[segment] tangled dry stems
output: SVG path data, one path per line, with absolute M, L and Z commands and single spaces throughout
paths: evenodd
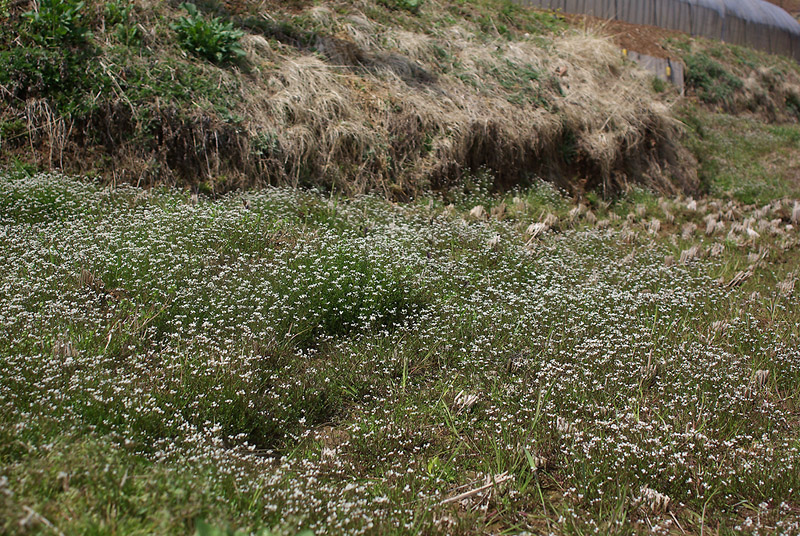
M 327 60 L 307 55 L 283 60 L 267 91 L 243 95 L 254 126 L 269 125 L 279 146 L 281 170 L 270 169 L 295 186 L 303 176 L 324 176 L 352 195 L 376 189 L 392 194 L 446 186 L 467 170 L 488 167 L 502 185 L 511 185 L 531 175 L 546 176 L 564 183 L 578 176 L 610 193 L 640 181 L 661 191 L 693 190 L 697 186 L 692 159 L 675 141 L 681 135 L 667 105 L 654 99 L 646 86 L 648 77 L 625 64 L 616 47 L 607 38 L 588 32 L 571 31 L 555 38 L 547 49 L 530 40 L 482 43 L 460 25 L 442 29 L 436 37 L 385 27 L 360 15 L 335 20 L 323 6 L 313 11 L 331 35 L 345 35 L 351 54 L 341 54 L 326 46 Z M 497 74 L 506 72 L 515 77 L 527 69 L 541 78 L 525 81 L 524 93 L 537 93 L 539 102 L 513 103 Z M 443 48 L 464 71 L 457 76 L 443 70 L 436 60 L 436 47 Z M 253 63 L 272 61 L 270 54 L 262 59 L 259 47 L 250 46 Z M 561 65 L 568 65 L 561 77 L 553 74 Z M 356 63 L 341 65 L 330 60 L 347 61 L 348 57 Z M 574 154 L 563 155 L 567 144 Z
M 488 34 L 467 19 L 420 30 L 374 19 L 375 4 L 367 1 L 344 5 L 332 3 L 302 7 L 301 14 L 313 22 L 313 31 L 303 29 L 310 43 L 276 39 L 253 30 L 241 42 L 248 55 L 242 69 L 202 65 L 201 70 L 224 86 L 238 83 L 238 103 L 230 103 L 231 112 L 244 120 L 236 125 L 222 118 L 209 103 L 193 102 L 189 113 L 156 103 L 135 102 L 120 88 L 91 120 L 77 122 L 86 132 L 64 130 L 71 118 L 42 118 L 40 113 L 26 113 L 32 128 L 50 125 L 34 144 L 52 167 L 55 154 L 68 156 L 57 165 L 80 172 L 99 164 L 88 161 L 91 130 L 112 132 L 101 150 L 127 165 L 114 167 L 111 173 L 141 183 L 195 183 L 209 179 L 218 188 L 270 184 L 327 187 L 353 195 L 376 190 L 390 197 L 407 197 L 429 188 L 444 188 L 461 179 L 464 174 L 484 168 L 493 174 L 499 187 L 506 187 L 539 175 L 571 188 L 600 188 L 608 194 L 638 183 L 672 194 L 697 190 L 694 158 L 679 144 L 681 126 L 670 116 L 669 102 L 649 89 L 649 76 L 624 61 L 617 47 L 597 30 L 571 29 L 559 35 L 504 37 Z M 156 131 L 151 142 L 123 138 L 137 121 L 136 107 L 153 107 Z M 146 30 L 143 39 L 163 54 L 180 58 L 173 43 Z M 426 2 L 426 16 L 442 21 L 450 8 L 445 1 Z M 292 21 L 289 11 L 271 10 L 262 18 L 270 25 Z M 140 2 L 138 12 L 143 22 L 156 7 Z

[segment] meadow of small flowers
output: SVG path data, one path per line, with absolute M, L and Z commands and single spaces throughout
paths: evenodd
M 207 199 L 181 191 L 107 187 L 63 176 L 6 174 L 0 185 L 0 534 L 193 534 L 197 520 L 247 533 L 293 535 L 308 528 L 316 534 L 637 534 L 800 534 L 800 287 L 800 202 L 783 198 L 759 207 L 712 199 L 667 199 L 636 191 L 610 204 L 592 197 L 577 203 L 545 184 L 498 197 L 479 190 L 396 205 L 374 197 L 343 199 L 309 191 L 270 189 Z

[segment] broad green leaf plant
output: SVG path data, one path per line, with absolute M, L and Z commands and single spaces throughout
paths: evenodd
M 200 14 L 194 3 L 184 3 L 180 6 L 187 11 L 187 16 L 182 16 L 171 28 L 177 32 L 181 46 L 186 50 L 198 56 L 215 63 L 226 63 L 234 61 L 244 56 L 246 52 L 239 46 L 239 39 L 245 34 L 241 31 L 235 29 L 231 23 L 222 21 L 219 17 L 215 17 L 207 19 Z

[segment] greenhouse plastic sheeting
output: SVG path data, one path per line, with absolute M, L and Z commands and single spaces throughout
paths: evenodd
M 780 7 L 763 0 L 514 0 L 519 4 L 563 11 L 567 13 L 592 15 L 597 17 L 620 20 L 636 24 L 651 25 L 685 32 L 692 35 L 713 38 L 740 45 L 747 45 L 770 52 L 791 56 L 800 61 L 800 23 Z

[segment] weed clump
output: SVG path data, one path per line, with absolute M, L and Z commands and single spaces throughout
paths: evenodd
M 378 0 L 379 3 L 391 9 L 401 9 L 414 14 L 418 14 L 425 0 Z
M 207 19 L 199 12 L 195 4 L 185 2 L 180 5 L 188 14 L 179 18 L 171 27 L 176 32 L 181 45 L 186 50 L 198 56 L 216 63 L 224 63 L 234 61 L 244 56 L 245 53 L 238 42 L 245 32 L 235 29 L 232 23 L 223 21 L 218 17 Z
M 38 44 L 49 47 L 56 47 L 60 45 L 77 46 L 84 45 L 92 38 L 92 33 L 86 25 L 83 11 L 85 7 L 85 2 L 73 0 L 41 0 L 36 10 L 24 13 L 23 18 L 26 23 L 27 36 Z
M 112 26 L 114 36 L 125 46 L 132 47 L 139 45 L 142 38 L 142 32 L 140 26 L 134 23 L 134 4 L 125 2 L 121 0 L 106 2 L 104 13 L 104 17 L 105 23 Z
M 686 64 L 686 87 L 695 94 L 700 102 L 730 114 L 741 114 L 756 115 L 766 122 L 775 123 L 794 121 L 799 118 L 796 104 L 800 95 L 800 71 L 795 62 L 785 57 L 769 55 L 763 52 L 744 47 L 729 45 L 698 39 L 691 40 L 670 40 L 667 44 L 673 52 L 682 57 Z
M 699 98 L 704 102 L 711 104 L 731 105 L 733 101 L 734 92 L 742 88 L 743 84 L 742 80 L 729 72 L 719 63 L 703 53 L 686 55 L 684 59 L 687 65 L 687 84 L 696 91 Z

